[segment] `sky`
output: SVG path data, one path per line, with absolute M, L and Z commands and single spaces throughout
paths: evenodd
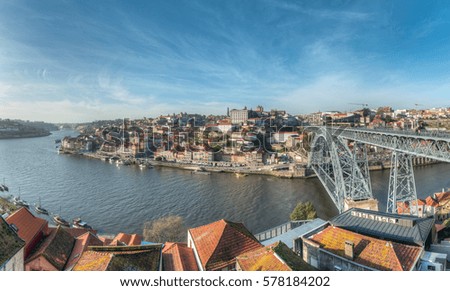
M 262 106 L 266 109 L 284 109 L 292 114 L 336 110 L 355 110 L 368 103 L 371 108 L 387 105 L 397 108 L 425 108 L 450 106 L 450 3 L 446 1 L 354 1 L 212 0 L 92 1 L 82 0 L 64 1 L 0 0 L 0 118 L 15 118 L 53 122 L 81 122 L 104 119 L 154 117 L 163 114 L 184 112 L 207 114 L 226 114 L 226 109 Z

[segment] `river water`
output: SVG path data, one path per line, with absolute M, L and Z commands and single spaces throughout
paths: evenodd
M 5 178 L 11 194 L 18 195 L 20 186 L 21 198 L 31 203 L 36 203 L 40 198 L 43 207 L 54 213 L 59 213 L 67 220 L 80 216 L 101 233 L 135 232 L 142 233 L 142 227 L 144 222 L 172 214 L 183 216 L 187 227 L 193 227 L 224 218 L 232 221 L 243 222 L 252 232 L 256 233 L 283 223 L 289 219 L 289 214 L 298 202 L 312 201 L 319 215 L 323 220 L 332 217 L 338 213 L 320 182 L 316 179 L 284 179 L 268 176 L 250 176 L 238 178 L 234 174 L 214 173 L 210 175 L 194 175 L 185 170 L 169 168 L 157 168 L 141 170 L 136 166 L 117 166 L 109 163 L 77 156 L 57 154 L 54 141 L 68 135 L 77 136 L 75 131 L 58 131 L 46 137 L 4 140 L 0 140 L 0 181 Z M 415 175 L 419 199 L 445 188 L 450 187 L 450 163 L 415 168 Z M 380 202 L 380 209 L 385 210 L 388 187 L 389 171 L 378 171 L 371 174 L 374 195 Z

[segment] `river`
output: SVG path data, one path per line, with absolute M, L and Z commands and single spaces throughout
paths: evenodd
M 214 173 L 210 175 L 194 175 L 185 170 L 158 167 L 141 170 L 136 166 L 117 166 L 109 163 L 77 156 L 57 154 L 54 141 L 68 135 L 77 136 L 75 131 L 57 131 L 47 137 L 0 140 L 0 181 L 5 178 L 11 194 L 18 195 L 20 186 L 21 198 L 35 204 L 40 198 L 43 207 L 54 213 L 59 213 L 68 220 L 80 216 L 101 233 L 135 232 L 142 233 L 142 227 L 144 222 L 172 214 L 183 216 L 187 227 L 193 227 L 224 218 L 232 221 L 243 222 L 252 232 L 256 233 L 283 223 L 289 219 L 289 214 L 299 201 L 312 201 L 320 218 L 328 219 L 338 213 L 320 182 L 316 179 L 283 179 L 270 176 L 250 176 L 238 178 L 234 174 Z M 450 164 L 438 164 L 430 166 L 423 166 L 415 169 L 416 184 L 419 198 L 423 198 L 442 189 L 450 187 Z M 373 193 L 380 202 L 380 209 L 385 210 L 389 171 L 371 172 Z

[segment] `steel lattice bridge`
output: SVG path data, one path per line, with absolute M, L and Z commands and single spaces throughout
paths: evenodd
M 387 212 L 396 213 L 402 211 L 401 207 L 410 206 L 410 214 L 417 214 L 417 208 L 411 206 L 418 201 L 414 178 L 412 156 L 418 156 L 445 162 L 450 162 L 450 134 L 441 132 L 425 132 L 419 133 L 412 131 L 342 127 L 333 127 L 322 126 L 318 127 L 308 127 L 307 130 L 314 133 L 309 156 L 309 165 L 314 171 L 324 186 L 340 213 L 352 207 L 378 209 L 378 203 L 373 197 L 370 180 L 367 153 L 367 144 L 391 150 L 392 154 L 387 208 Z M 349 147 L 349 143 L 353 143 L 353 147 Z

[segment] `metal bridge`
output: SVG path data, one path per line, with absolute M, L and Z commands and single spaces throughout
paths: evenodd
M 412 156 L 419 156 L 445 162 L 450 162 L 450 134 L 443 132 L 424 132 L 420 133 L 412 131 L 377 129 L 329 127 L 309 127 L 308 130 L 314 132 L 314 136 L 309 157 L 309 164 L 320 180 L 331 198 L 340 212 L 352 207 L 357 207 L 363 205 L 369 209 L 378 203 L 373 199 L 367 157 L 367 144 L 391 150 L 392 152 L 387 211 L 396 213 L 409 202 L 410 214 L 417 214 L 417 205 L 413 207 L 417 200 L 412 161 Z M 349 147 L 349 143 L 353 143 L 353 147 Z

